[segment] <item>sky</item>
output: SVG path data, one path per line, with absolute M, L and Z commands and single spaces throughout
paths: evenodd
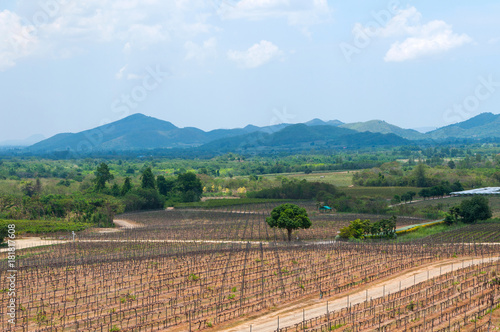
M 500 3 L 496 0 L 456 1 L 302 0 L 33 0 L 0 1 L 0 141 L 26 138 L 37 133 L 48 137 L 64 132 L 79 132 L 138 113 L 169 121 L 179 127 L 197 127 L 205 130 L 242 127 L 251 124 L 262 126 L 284 123 L 306 122 L 314 118 L 352 122 L 380 119 L 404 128 L 437 127 L 459 122 L 483 112 L 500 113 Z

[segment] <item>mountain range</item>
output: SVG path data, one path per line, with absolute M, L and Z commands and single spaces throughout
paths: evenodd
M 77 133 L 61 133 L 25 148 L 25 152 L 37 154 L 66 151 L 75 151 L 81 154 L 99 151 L 139 151 L 157 149 L 195 149 L 199 151 L 216 151 L 220 152 L 233 151 L 288 150 L 301 150 L 315 148 L 356 148 L 380 146 L 396 146 L 424 142 L 440 141 L 456 139 L 471 139 L 500 138 L 500 115 L 489 113 L 483 113 L 468 120 L 433 130 L 424 134 L 412 129 L 404 129 L 381 120 L 353 123 L 344 123 L 338 120 L 325 121 L 314 119 L 302 124 L 280 124 L 263 127 L 249 125 L 243 128 L 229 129 L 219 129 L 207 131 L 192 127 L 179 128 L 170 122 L 139 114 L 132 115 L 107 125 Z

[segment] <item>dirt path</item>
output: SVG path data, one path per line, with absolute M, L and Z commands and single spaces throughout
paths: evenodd
M 61 240 L 46 238 L 43 239 L 39 237 L 29 237 L 25 238 L 15 239 L 15 244 L 16 250 L 18 250 L 40 246 L 44 246 L 65 243 L 70 241 L 66 240 Z M 123 228 L 127 229 L 143 227 L 143 225 L 138 223 L 127 220 L 114 220 L 115 225 L 119 228 L 108 228 L 100 229 L 98 233 L 103 233 L 120 232 Z M 9 248 L 1 248 L 0 252 L 7 252 Z
M 39 237 L 31 237 L 29 238 L 15 239 L 15 246 L 16 250 L 18 250 L 39 246 L 44 246 L 58 244 L 67 242 L 67 240 L 44 239 L 43 239 Z M 10 249 L 6 248 L 1 248 L 0 252 L 6 252 Z
M 401 274 L 392 279 L 382 281 L 374 285 L 370 285 L 361 290 L 354 291 L 347 295 L 343 295 L 327 299 L 303 301 L 299 304 L 250 320 L 233 327 L 219 330 L 227 332 L 248 332 L 252 326 L 252 331 L 267 332 L 276 331 L 279 317 L 279 324 L 280 328 L 293 326 L 294 324 L 302 322 L 304 311 L 306 320 L 311 318 L 320 316 L 327 313 L 327 300 L 329 312 L 334 311 L 372 299 L 378 298 L 383 296 L 412 286 L 415 284 L 451 271 L 464 267 L 483 262 L 481 259 L 469 259 L 464 260 L 452 259 L 435 264 L 424 266 L 412 271 L 408 271 Z M 500 256 L 491 258 L 484 258 L 484 262 L 500 260 Z
M 145 226 L 141 224 L 133 221 L 127 220 L 123 220 L 117 219 L 119 220 L 113 220 L 113 223 L 117 226 L 121 228 L 138 228 L 143 227 Z

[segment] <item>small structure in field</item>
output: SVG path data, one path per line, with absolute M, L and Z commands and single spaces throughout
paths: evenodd
M 331 207 L 324 205 L 326 206 L 320 206 L 319 208 L 319 212 L 322 213 L 329 213 L 333 212 L 333 209 Z
M 475 195 L 500 195 L 500 187 L 488 187 L 484 188 L 480 188 L 462 191 L 455 192 L 451 192 L 450 195 L 464 196 Z

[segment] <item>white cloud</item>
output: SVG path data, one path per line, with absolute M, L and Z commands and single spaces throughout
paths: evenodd
M 141 52 L 148 48 L 165 45 L 174 41 L 183 46 L 185 40 L 190 40 L 201 34 L 208 34 L 216 29 L 206 22 L 210 15 L 201 13 L 208 6 L 201 0 L 97 0 L 75 1 L 58 0 L 50 1 L 50 7 L 44 0 L 38 4 L 30 0 L 18 0 L 18 10 L 22 11 L 23 21 L 18 14 L 6 10 L 0 12 L 0 68 L 4 69 L 15 66 L 16 60 L 35 52 L 35 45 L 38 56 L 47 55 L 58 57 L 67 57 L 87 51 L 91 45 L 117 42 L 124 45 L 123 52 L 128 55 L 134 52 Z
M 5 10 L 0 12 L 0 72 L 14 66 L 18 60 L 31 54 L 35 51 L 38 44 L 38 39 L 35 34 L 35 27 L 29 25 L 25 27 L 21 22 L 21 18 L 17 15 L 7 10 Z
M 305 26 L 315 24 L 330 19 L 331 11 L 326 0 L 314 0 L 310 1 L 298 0 L 242 0 L 232 5 L 227 5 L 220 8 L 219 15 L 226 19 L 237 19 L 260 20 L 272 18 L 285 18 L 290 25 L 300 25 Z
M 246 51 L 236 51 L 232 50 L 228 51 L 227 55 L 229 59 L 237 63 L 241 66 L 245 68 L 255 68 L 263 65 L 278 57 L 282 56 L 283 52 L 275 45 L 271 42 L 263 40 L 258 43 L 252 46 Z
M 398 62 L 415 59 L 422 56 L 434 54 L 446 51 L 470 42 L 473 40 L 470 37 L 464 34 L 460 35 L 454 34 L 450 27 L 427 36 L 421 37 L 412 37 L 408 38 L 402 42 L 398 42 L 394 43 L 386 54 L 384 60 L 388 62 Z
M 492 38 L 488 40 L 488 43 L 492 45 L 497 44 L 499 41 L 500 43 L 500 38 L 498 37 L 494 37 L 496 38 Z
M 153 25 L 135 24 L 128 29 L 127 33 L 130 47 L 134 48 L 138 48 L 142 50 L 146 49 L 150 45 L 151 45 L 167 41 L 169 38 L 168 34 L 163 28 L 160 24 Z
M 363 34 L 369 37 L 378 37 L 383 38 L 400 37 L 407 38 L 401 41 L 395 41 L 385 55 L 384 60 L 388 62 L 398 62 L 415 59 L 424 56 L 444 52 L 473 41 L 467 34 L 458 34 L 453 31 L 452 26 L 441 20 L 434 20 L 427 23 L 422 22 L 422 14 L 414 7 L 408 7 L 410 8 L 398 10 L 385 26 L 381 27 L 366 27 L 358 23 L 354 27 L 353 34 Z
M 186 53 L 185 60 L 195 60 L 202 61 L 209 57 L 216 57 L 216 48 L 217 42 L 216 38 L 213 37 L 206 40 L 200 45 L 197 44 L 191 41 L 187 41 L 184 46 Z

